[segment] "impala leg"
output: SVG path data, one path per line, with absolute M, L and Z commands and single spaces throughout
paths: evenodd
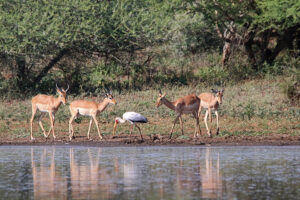
M 45 138 L 49 137 L 48 136 L 47 137 L 46 132 L 43 126 L 42 121 L 41 121 L 45 114 L 46 113 L 42 112 L 40 117 L 39 118 L 39 124 L 43 132 Z
M 182 117 L 180 115 L 179 120 L 180 122 L 182 135 L 184 135 L 183 128 L 183 124 Z
M 209 136 L 211 136 L 211 135 L 207 122 L 207 120 L 209 112 L 208 109 L 205 114 L 204 120 L 207 131 Z
M 55 118 L 53 113 L 51 112 L 49 112 L 50 121 L 51 125 L 50 129 L 47 135 L 48 138 L 49 135 L 51 130 L 52 130 L 53 138 L 55 139 L 56 138 L 54 130 L 54 124 Z
M 143 139 L 140 128 L 137 124 L 133 124 L 138 128 L 142 141 Z
M 90 121 L 87 135 L 87 138 L 90 139 L 90 131 L 93 120 L 91 117 Z M 95 123 L 96 123 L 96 122 L 95 121 Z
M 181 115 L 180 113 L 176 118 L 175 117 L 174 123 L 171 130 L 169 138 L 171 139 L 173 131 L 173 130 L 178 119 Z
M 37 107 L 36 106 L 32 106 L 32 116 L 30 122 L 31 130 L 30 137 L 31 135 L 31 140 L 34 140 L 33 133 L 33 123 L 34 117 L 37 111 Z
M 76 116 L 77 115 L 72 115 L 69 121 L 69 138 L 71 141 L 74 135 L 74 131 L 73 128 L 72 123 Z
M 98 134 L 100 139 L 102 139 L 102 138 L 98 124 L 98 122 L 95 115 L 94 117 L 93 115 L 93 118 L 95 122 L 97 128 Z
M 198 115 L 199 119 L 200 119 L 202 107 L 201 105 L 199 106 Z
M 195 139 L 196 137 L 196 133 L 197 135 L 197 137 L 200 131 L 201 134 L 201 131 L 199 123 L 199 118 L 197 114 L 198 113 L 193 113 L 194 116 L 196 120 L 195 126 L 194 137 Z M 199 131 L 198 133 L 197 128 Z
M 219 133 L 219 118 L 218 111 L 215 111 L 216 118 L 217 122 L 217 128 L 216 135 L 220 134 Z

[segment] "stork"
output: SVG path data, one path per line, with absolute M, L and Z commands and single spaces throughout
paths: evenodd
M 130 132 L 130 136 L 132 133 L 133 126 L 136 126 L 138 128 L 142 141 L 143 139 L 140 128 L 137 124 L 138 123 L 146 123 L 148 122 L 147 118 L 140 114 L 135 112 L 125 112 L 122 117 L 123 118 L 117 117 L 115 118 L 115 122 L 113 130 L 113 136 L 115 135 L 116 129 L 118 123 L 125 123 L 127 120 L 131 125 Z

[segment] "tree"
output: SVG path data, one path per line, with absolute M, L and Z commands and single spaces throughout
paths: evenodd
M 299 13 L 300 5 L 298 1 L 294 0 L 287 0 L 283 1 L 277 0 L 250 0 L 246 1 L 242 0 L 191 0 L 187 8 L 193 12 L 201 13 L 205 16 L 204 19 L 213 26 L 214 26 L 219 36 L 224 42 L 222 62 L 224 66 L 228 60 L 231 53 L 231 48 L 234 43 L 242 47 L 254 69 L 258 69 L 260 65 L 265 62 L 272 64 L 279 53 L 283 50 L 289 48 L 299 48 L 299 46 L 295 46 L 295 41 L 299 36 L 299 25 L 300 27 Z
M 1 58 L 10 60 L 12 64 L 16 66 L 17 81 L 19 88 L 23 91 L 34 88 L 46 76 L 49 71 L 65 57 L 81 55 L 92 57 L 96 55 L 102 57 L 112 60 L 120 60 L 121 56 L 124 52 L 131 53 L 163 41 L 164 39 L 163 34 L 167 27 L 167 20 L 165 12 L 159 10 L 168 9 L 168 5 L 155 0 L 149 1 L 132 1 L 128 0 L 108 1 L 86 0 L 82 1 L 76 0 L 46 0 L 42 1 L 28 0 L 25 1 L 15 0 L 10 1 L 0 0 L 0 29 L 1 27 L 0 39 L 1 51 L 0 49 Z

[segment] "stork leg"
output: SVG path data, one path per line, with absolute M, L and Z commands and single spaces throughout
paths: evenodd
M 138 129 L 142 140 L 144 140 L 142 135 L 141 132 L 140 127 L 136 124 L 134 124 Z

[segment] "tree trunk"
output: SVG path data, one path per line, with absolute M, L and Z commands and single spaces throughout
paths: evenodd
M 223 53 L 221 63 L 222 63 L 222 67 L 224 67 L 227 63 L 230 57 L 231 53 L 231 43 L 227 42 L 225 42 L 223 49 Z
M 17 72 L 17 84 L 20 91 L 25 91 L 26 88 L 31 85 L 30 77 L 28 73 L 28 71 L 26 67 L 26 63 L 25 56 L 19 56 L 16 58 Z
M 52 69 L 52 67 L 60 61 L 64 56 L 70 52 L 70 49 L 68 48 L 64 48 L 66 49 L 62 49 L 49 63 L 49 64 L 44 67 L 41 72 L 37 75 L 33 81 L 33 84 L 34 86 L 38 84 L 44 76 L 46 76 L 50 69 Z

